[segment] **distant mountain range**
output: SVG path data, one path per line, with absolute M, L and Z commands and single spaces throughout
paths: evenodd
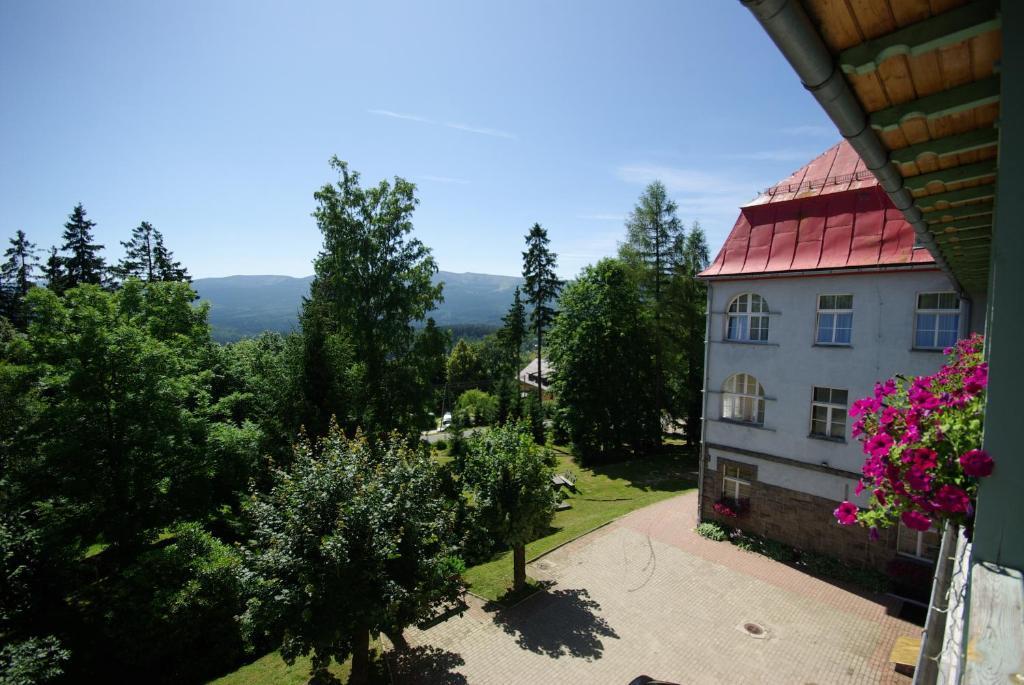
M 210 318 L 214 339 L 226 343 L 266 331 L 288 332 L 297 326 L 297 316 L 303 297 L 308 294 L 312 276 L 301 278 L 276 275 L 239 275 L 226 277 L 194 279 L 193 286 L 201 300 L 210 303 Z M 524 282 L 518 277 L 439 271 L 434 278 L 435 282 L 444 282 L 444 302 L 430 314 L 440 326 L 481 330 L 498 327 L 512 300 L 514 288 Z

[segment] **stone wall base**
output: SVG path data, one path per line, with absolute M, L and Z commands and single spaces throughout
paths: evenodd
M 720 498 L 723 490 L 721 468 L 715 472 L 706 465 L 702 487 L 701 521 L 717 521 L 724 525 L 778 541 L 798 549 L 826 555 L 860 567 L 886 572 L 888 563 L 896 557 L 896 529 L 892 528 L 880 530 L 880 540 L 871 541 L 865 528 L 858 526 L 840 526 L 832 514 L 838 502 L 801 492 L 753 480 L 750 487 L 749 509 L 738 517 L 722 517 L 714 511 L 713 506 Z M 729 460 L 719 457 L 718 464 L 729 463 Z

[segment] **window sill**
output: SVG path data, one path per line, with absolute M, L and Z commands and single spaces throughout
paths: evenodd
M 828 436 L 813 434 L 808 434 L 807 438 L 811 439 L 834 443 L 839 444 L 846 444 L 847 440 L 844 438 L 840 438 Z
M 772 432 L 776 432 L 776 429 L 766 427 L 761 424 L 750 423 L 746 422 L 723 418 L 717 419 L 709 419 L 709 421 L 730 425 Z
M 937 353 L 942 354 L 945 348 L 927 348 L 913 347 L 909 349 L 912 352 L 933 353 Z
M 848 349 L 852 349 L 852 344 L 844 343 L 826 343 L 816 342 L 811 344 L 813 347 L 830 348 Z
M 733 340 L 725 339 L 713 340 L 712 342 L 725 344 L 767 347 L 780 347 L 779 343 L 756 341 Z

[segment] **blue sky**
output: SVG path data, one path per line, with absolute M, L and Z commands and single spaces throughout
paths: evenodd
M 0 11 L 0 237 L 23 228 L 42 249 L 56 242 L 71 206 L 82 201 L 114 259 L 132 227 L 147 219 L 163 232 L 169 245 L 197 277 L 245 274 L 307 275 L 321 241 L 311 216 L 314 189 L 333 178 L 326 162 L 333 153 L 348 161 L 369 183 L 398 174 L 417 183 L 421 202 L 415 217 L 416 235 L 432 248 L 441 270 L 512 274 L 520 272 L 523 235 L 535 220 L 547 227 L 565 277 L 614 250 L 624 233 L 622 222 L 646 183 L 658 177 L 666 183 L 685 221 L 700 220 L 715 251 L 730 230 L 739 206 L 837 141 L 838 135 L 746 10 L 735 0 L 595 2 L 177 2 L 5 2 Z

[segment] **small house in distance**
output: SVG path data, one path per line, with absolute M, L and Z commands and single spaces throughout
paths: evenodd
M 521 394 L 525 395 L 526 393 L 535 392 L 539 382 L 543 390 L 544 399 L 551 399 L 553 396 L 550 386 L 553 378 L 554 369 L 546 358 L 541 358 L 540 363 L 540 377 L 538 380 L 538 364 L 536 359 L 533 360 L 519 372 L 518 376 Z
M 973 312 L 927 250 L 915 245 L 915 232 L 849 144 L 843 140 L 744 207 L 714 262 L 699 276 L 709 285 L 708 342 L 701 472 L 700 517 L 715 519 L 793 546 L 884 571 L 932 563 L 939 549 L 938 531 L 884 530 L 882 542 L 871 544 L 864 529 L 839 527 L 831 512 L 843 499 L 866 505 L 869 493 L 855 494 L 864 458 L 847 413 L 854 400 L 872 394 L 875 382 L 897 374 L 918 375 L 934 373 L 944 360 L 942 351 L 968 332 L 971 317 L 981 317 L 982 304 Z

